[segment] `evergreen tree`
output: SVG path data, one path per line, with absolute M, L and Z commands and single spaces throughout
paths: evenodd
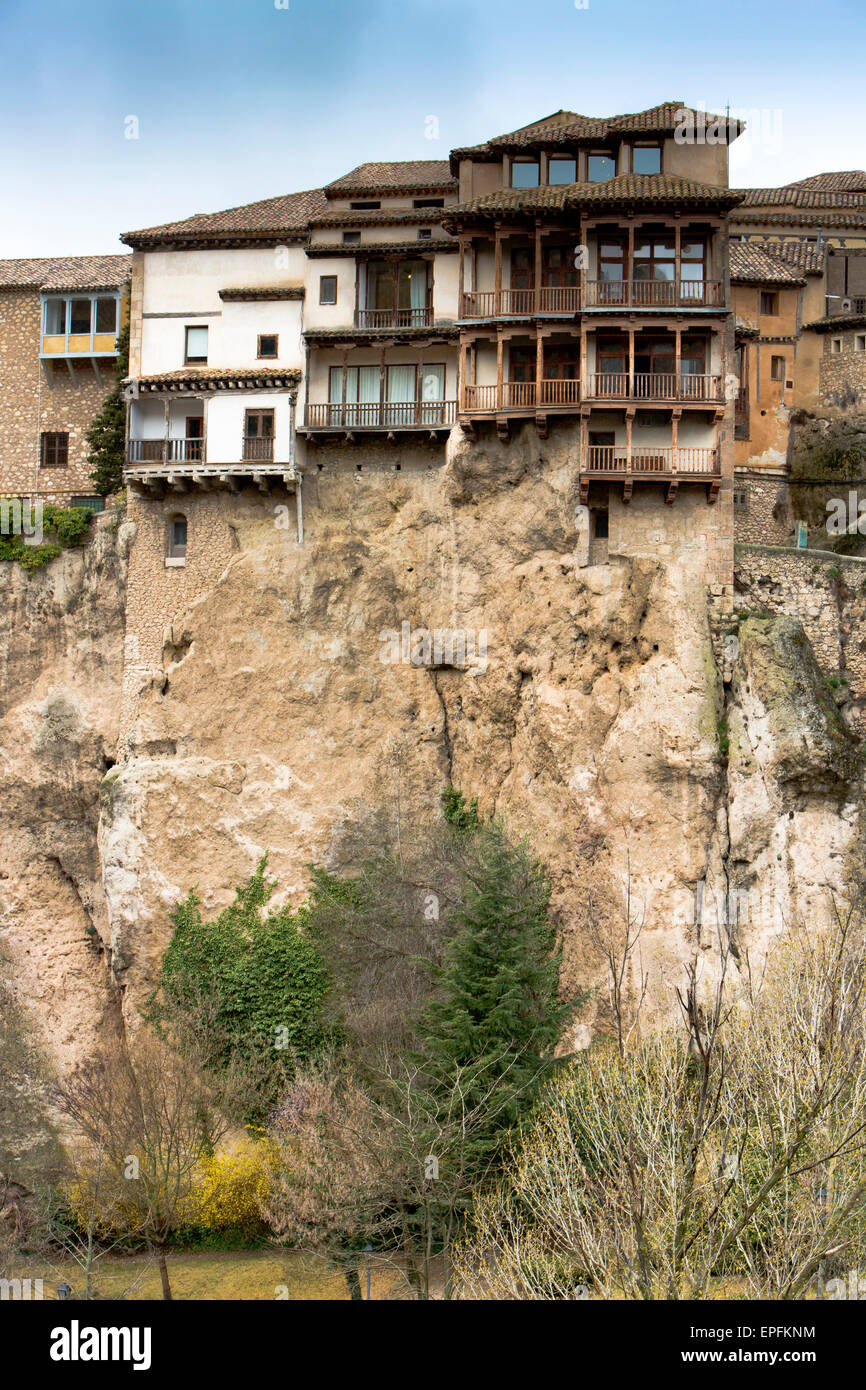
M 463 1089 L 470 1103 L 478 1103 L 496 1087 L 496 1115 L 482 1145 L 495 1150 L 508 1125 L 518 1121 L 531 1105 L 539 1082 L 552 1065 L 555 1048 L 580 1001 L 560 998 L 559 981 L 562 947 L 549 912 L 551 885 L 543 864 L 531 856 L 525 843 L 513 844 L 501 822 L 492 821 L 474 831 L 477 853 L 469 870 L 467 892 L 456 919 L 456 931 L 446 946 L 444 963 L 434 974 L 439 994 L 420 1018 L 418 1060 L 434 1088 L 449 1089 L 457 1072 L 463 1070 Z
M 88 461 L 92 470 L 91 476 L 96 494 L 105 497 L 121 489 L 124 460 L 126 419 L 126 407 L 122 397 L 122 384 L 129 372 L 129 321 L 128 316 L 118 336 L 115 384 L 86 434 L 88 446 Z

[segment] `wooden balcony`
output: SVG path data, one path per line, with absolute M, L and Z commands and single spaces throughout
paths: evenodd
M 504 382 L 499 385 L 464 385 L 461 401 L 461 413 L 476 415 L 544 410 L 573 411 L 580 401 L 580 382 L 576 379 L 547 379 L 540 382 Z
M 205 461 L 205 440 L 200 437 L 168 439 L 129 439 L 127 446 L 127 465 L 150 464 L 194 463 Z
M 723 399 L 722 377 L 714 374 L 659 373 L 649 374 L 637 373 L 632 379 L 627 372 L 599 372 L 588 375 L 586 398 L 594 400 L 638 400 L 644 402 L 674 402 L 719 404 Z
M 723 282 L 706 280 L 588 280 L 585 285 L 582 309 L 612 309 L 627 308 L 650 309 L 673 308 L 698 309 L 723 307 Z
M 305 428 L 312 431 L 336 431 L 350 433 L 358 431 L 433 430 L 448 429 L 455 423 L 458 403 L 452 399 L 432 402 L 344 402 L 306 403 L 304 419 Z
M 355 324 L 357 328 L 370 330 L 418 328 L 431 325 L 433 321 L 432 307 L 428 306 L 419 308 L 375 310 L 371 309 L 357 309 L 355 315 Z
M 712 447 L 681 446 L 667 445 L 659 446 L 633 443 L 630 448 L 624 445 L 587 445 L 583 472 L 592 476 L 611 477 L 629 474 L 644 476 L 675 476 L 711 477 L 719 474 L 718 452 Z
M 242 456 L 243 461 L 270 462 L 274 457 L 274 438 L 265 436 L 244 436 Z
M 540 315 L 573 315 L 580 310 L 580 291 L 578 286 L 555 287 L 551 286 L 537 289 L 502 289 L 498 291 L 482 291 L 464 292 L 461 302 L 461 319 L 491 319 L 501 317 L 530 317 Z

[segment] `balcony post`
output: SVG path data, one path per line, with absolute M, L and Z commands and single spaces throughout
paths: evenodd
M 581 214 L 580 221 L 580 243 L 577 249 L 580 253 L 578 273 L 579 277 L 579 303 L 582 307 L 586 307 L 587 285 L 587 275 L 589 267 L 585 263 L 588 259 L 587 222 L 585 214 Z
M 678 470 L 678 427 L 681 411 L 679 410 L 672 410 L 672 442 L 671 465 L 671 472 L 676 474 Z
M 535 292 L 534 296 L 536 313 L 541 310 L 542 255 L 540 222 L 537 218 L 535 223 L 534 244 L 534 280 Z
M 165 432 L 163 448 L 163 463 L 167 464 L 170 460 L 170 399 L 167 395 L 163 400 L 164 410 L 164 424 Z
M 674 304 L 680 304 L 682 295 L 682 289 L 680 281 L 681 273 L 681 232 L 680 213 L 674 213 L 675 225 L 674 231 L 675 235 L 675 295 Z
M 459 408 L 465 411 L 468 407 L 468 389 L 467 342 L 461 334 L 459 357 L 459 368 L 458 395 Z
M 502 403 L 503 373 L 503 337 L 501 328 L 497 328 L 497 384 L 496 395 L 497 409 L 501 409 Z
M 629 366 L 628 399 L 633 400 L 635 396 L 635 373 L 634 369 L 635 349 L 635 331 L 633 326 L 630 326 L 628 331 L 629 343 Z
M 502 232 L 500 223 L 496 223 L 494 238 L 495 268 L 494 295 L 494 314 L 499 317 L 502 285 Z
M 464 295 L 465 291 L 465 260 L 466 240 L 464 236 L 460 236 L 458 244 L 458 254 L 459 258 L 458 269 L 459 280 L 458 285 L 458 317 L 462 319 L 465 315 Z
M 586 370 L 587 354 L 587 332 L 585 324 L 585 320 L 581 317 L 580 338 L 580 361 L 579 365 L 580 379 L 580 398 L 582 402 L 587 399 L 587 374 Z
M 632 432 L 634 409 L 630 408 L 626 413 L 626 472 L 631 475 L 632 469 Z
M 683 389 L 681 375 L 681 328 L 678 323 L 675 329 L 675 399 L 681 399 L 683 395 Z
M 624 302 L 631 305 L 633 301 L 634 289 L 634 254 L 635 232 L 635 219 L 631 217 L 628 221 L 628 236 L 627 257 L 625 269 L 626 285 L 623 286 L 624 292 Z
M 543 334 L 540 328 L 536 324 L 536 377 L 535 400 L 536 408 L 540 406 L 542 402 L 543 364 L 544 341 Z
M 384 407 L 385 397 L 386 375 L 385 361 L 386 349 L 383 343 L 380 349 L 380 380 L 379 403 L 379 422 L 380 426 L 384 424 L 384 420 L 385 412 Z

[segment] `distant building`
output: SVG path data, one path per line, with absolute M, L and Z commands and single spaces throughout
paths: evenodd
M 65 505 L 81 500 L 96 505 L 87 457 L 86 432 L 114 383 L 117 338 L 124 312 L 132 258 L 128 255 L 0 260 L 0 496 L 34 496 Z

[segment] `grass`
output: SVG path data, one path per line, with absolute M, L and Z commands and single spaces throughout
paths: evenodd
M 221 1300 L 276 1300 L 278 1288 L 286 1288 L 289 1300 L 314 1301 L 344 1301 L 350 1297 L 342 1272 L 333 1268 L 323 1257 L 290 1251 L 179 1251 L 167 1257 L 173 1299 L 198 1301 Z M 111 1255 L 99 1259 L 93 1279 L 95 1298 L 102 1300 L 160 1300 L 161 1288 L 157 1265 L 145 1254 L 120 1257 Z M 35 1258 L 14 1271 L 20 1277 L 43 1278 L 45 1299 L 55 1299 L 58 1283 L 67 1282 L 72 1288 L 74 1297 L 83 1298 L 84 1276 L 80 1266 L 70 1259 L 47 1261 Z M 371 1299 L 391 1300 L 408 1297 L 405 1281 L 395 1267 L 374 1261 L 371 1280 Z M 366 1270 L 361 1256 L 360 1273 L 362 1289 L 366 1291 Z

